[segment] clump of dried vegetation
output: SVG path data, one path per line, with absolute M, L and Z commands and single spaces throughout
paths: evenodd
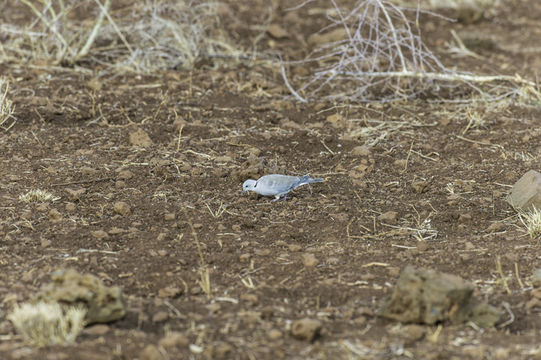
M 77 336 L 81 332 L 85 325 L 84 319 L 87 311 L 81 307 L 70 307 L 63 309 L 61 305 L 57 303 L 38 302 L 37 304 L 25 303 L 21 305 L 17 305 L 7 318 L 12 322 L 17 331 L 21 334 L 25 341 L 29 342 L 31 345 L 39 347 L 55 345 L 66 345 L 73 344 Z
M 45 202 L 58 200 L 60 198 L 56 198 L 49 192 L 44 190 L 38 189 L 33 189 L 23 194 L 19 195 L 19 201 L 26 203 L 36 202 L 37 203 Z
M 10 129 L 15 123 L 15 118 L 13 115 L 14 111 L 14 107 L 12 101 L 8 98 L 9 90 L 9 82 L 4 78 L 0 76 L 0 127 L 6 131 Z
M 187 0 L 145 0 L 115 9 L 112 0 L 43 0 L 39 2 L 20 0 L 33 13 L 33 18 L 22 24 L 0 23 L 0 35 L 5 39 L 0 46 L 0 62 L 31 63 L 98 69 L 102 71 L 148 73 L 171 68 L 190 69 L 200 62 L 215 62 L 236 60 L 246 58 L 240 50 L 230 43 L 221 23 L 225 12 L 218 2 Z M 421 13 L 437 15 L 421 8 L 409 9 L 384 0 L 357 0 L 352 9 L 341 8 L 334 0 L 329 0 L 328 25 L 320 32 L 339 31 L 343 35 L 339 40 L 326 42 L 315 48 L 307 58 L 295 63 L 316 64 L 316 70 L 300 82 L 291 83 L 283 66 L 282 73 L 287 87 L 298 100 L 305 101 L 323 96 L 337 100 L 362 102 L 402 100 L 425 96 L 456 102 L 473 97 L 472 93 L 486 101 L 491 101 L 513 97 L 525 103 L 541 103 L 541 93 L 536 83 L 517 76 L 482 76 L 446 67 L 421 39 L 419 20 Z M 459 44 L 453 51 L 468 51 Z M 314 0 L 307 0 L 296 8 L 306 6 Z
M 219 6 L 216 2 L 155 0 L 149 0 L 134 2 L 130 5 L 113 11 L 110 0 L 101 1 L 97 0 L 45 0 L 38 2 L 27 0 L 21 0 L 31 11 L 35 18 L 23 25 L 0 24 L 0 33 L 7 39 L 0 47 L 0 62 L 24 62 L 47 63 L 51 66 L 55 65 L 88 67 L 94 65 L 110 70 L 144 73 L 172 67 L 190 68 L 202 58 L 224 59 L 237 59 L 241 53 L 227 42 L 226 35 L 222 32 L 218 12 Z M 86 14 L 85 19 L 81 21 L 82 14 Z
M 419 26 L 420 13 L 439 16 L 425 10 L 404 8 L 388 1 L 378 0 L 358 0 L 353 9 L 344 9 L 333 0 L 329 0 L 333 10 L 326 12 L 329 25 L 320 32 L 339 31 L 343 33 L 340 40 L 325 43 L 318 47 L 305 59 L 289 64 L 316 64 L 316 70 L 306 78 L 304 84 L 297 89 L 290 83 L 283 68 L 282 74 L 292 94 L 301 101 L 317 97 L 322 93 L 331 94 L 329 98 L 362 102 L 373 101 L 382 102 L 396 100 L 404 100 L 426 95 L 448 101 L 462 101 L 456 97 L 463 94 L 470 98 L 473 92 L 485 100 L 497 100 L 513 96 L 525 100 L 540 101 L 541 94 L 536 83 L 517 76 L 490 76 L 478 75 L 446 67 L 430 49 L 423 43 Z M 313 0 L 307 0 L 294 9 L 305 6 Z M 456 92 L 448 91 L 459 88 Z
M 541 239 L 541 210 L 539 210 L 534 206 L 533 209 L 526 211 L 519 211 L 518 216 L 521 222 L 522 223 L 531 239 Z
M 201 244 L 197 233 L 191 219 L 188 214 L 185 208 L 182 209 L 186 218 L 189 226 L 191 230 L 194 241 L 196 245 L 199 258 L 199 266 L 198 273 L 200 277 L 197 282 L 205 294 L 210 297 L 212 293 L 212 289 L 210 277 L 210 270 L 208 264 L 205 260 L 203 253 Z

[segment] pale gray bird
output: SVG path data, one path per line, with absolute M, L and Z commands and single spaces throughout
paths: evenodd
M 321 178 L 312 178 L 308 175 L 303 176 L 301 177 L 276 174 L 272 174 L 263 176 L 257 180 L 250 179 L 245 181 L 243 184 L 243 194 L 247 191 L 252 191 L 265 196 L 273 196 L 276 198 L 272 201 L 275 201 L 285 196 L 288 192 L 306 184 L 325 181 Z

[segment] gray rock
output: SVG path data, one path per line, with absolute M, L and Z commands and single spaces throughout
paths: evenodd
M 474 290 L 472 285 L 463 280 L 459 277 L 426 269 L 418 269 L 408 266 L 401 273 L 393 292 L 378 310 L 376 315 L 406 323 L 418 323 L 433 324 L 450 319 L 452 323 L 459 323 L 466 320 L 468 313 L 468 305 Z
M 532 278 L 532 285 L 535 287 L 541 287 L 541 268 L 537 268 L 534 272 Z
M 426 269 L 418 269 L 408 266 L 402 271 L 392 294 L 386 299 L 378 310 L 377 315 L 405 323 L 427 324 L 431 325 L 438 322 L 449 321 L 456 324 L 471 321 L 481 327 L 486 328 L 494 326 L 499 320 L 502 312 L 487 303 L 476 303 L 472 301 L 473 286 L 457 276 Z
M 541 173 L 534 170 L 530 170 L 521 177 L 513 186 L 510 193 L 507 198 L 507 202 L 516 209 L 527 210 L 531 210 L 534 208 L 541 209 Z

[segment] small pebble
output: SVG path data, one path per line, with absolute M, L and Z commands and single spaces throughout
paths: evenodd
M 124 216 L 128 215 L 131 211 L 131 209 L 129 205 L 126 202 L 120 201 L 114 203 L 114 212 L 123 216 Z
M 311 342 L 317 337 L 318 337 L 322 329 L 322 325 L 321 321 L 313 319 L 307 318 L 302 319 L 298 320 L 292 322 L 290 331 L 292 336 L 300 340 Z
M 281 338 L 283 336 L 282 332 L 276 329 L 272 329 L 268 331 L 267 334 L 268 339 L 272 341 L 273 340 L 277 340 Z
M 308 268 L 314 267 L 318 265 L 319 261 L 317 259 L 314 254 L 308 253 L 306 253 L 302 255 L 302 257 L 303 265 Z

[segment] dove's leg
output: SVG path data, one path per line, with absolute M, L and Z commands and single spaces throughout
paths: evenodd
M 274 196 L 276 197 L 271 201 L 274 202 L 279 200 L 283 201 L 287 199 L 287 195 L 285 194 L 279 194 Z

